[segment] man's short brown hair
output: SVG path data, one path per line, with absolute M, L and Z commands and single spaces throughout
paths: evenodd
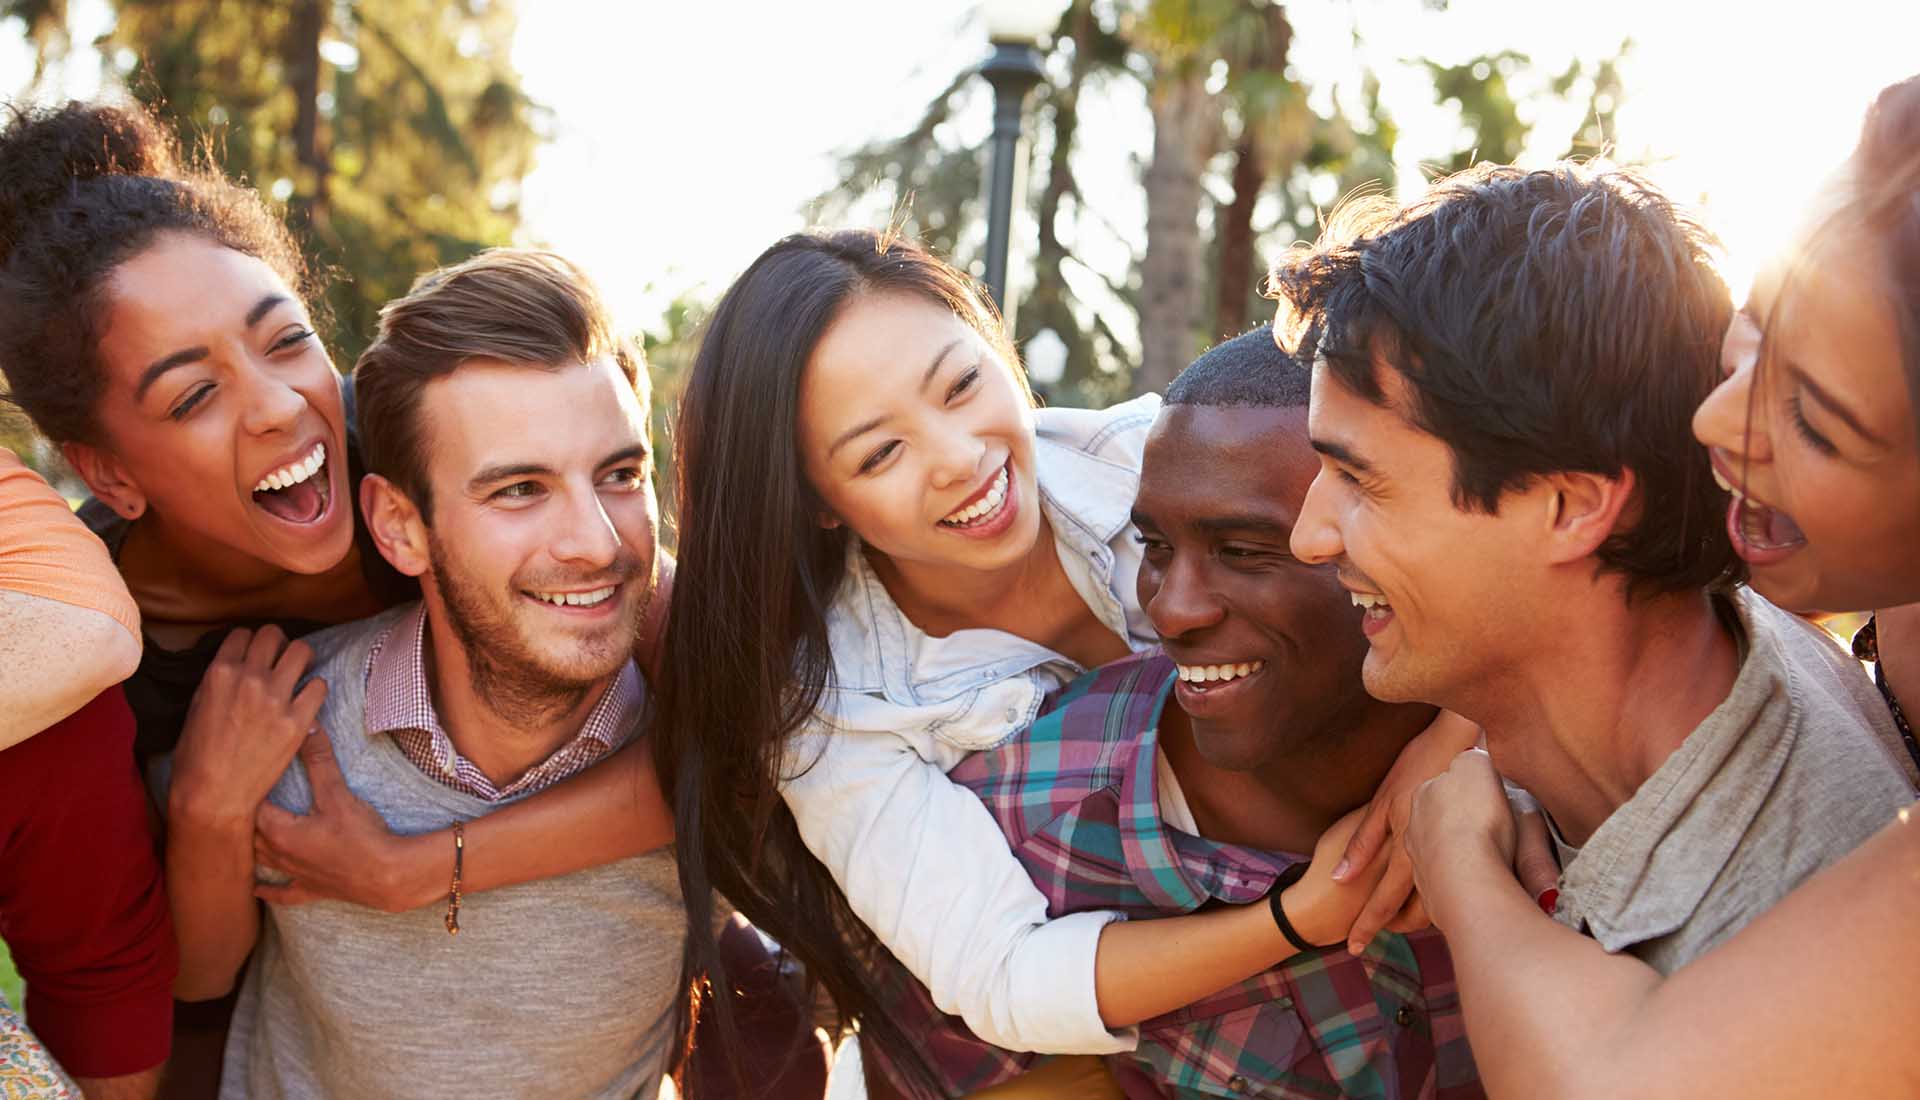
M 427 441 L 417 412 L 425 385 L 478 358 L 553 371 L 610 356 L 644 399 L 646 385 L 641 353 L 634 342 L 616 337 L 604 304 L 590 279 L 574 264 L 551 252 L 502 248 L 485 251 L 466 261 L 422 275 L 405 295 L 382 308 L 378 336 L 360 357 L 353 373 L 361 451 L 368 471 L 394 482 L 429 520 L 432 500 L 427 477 Z

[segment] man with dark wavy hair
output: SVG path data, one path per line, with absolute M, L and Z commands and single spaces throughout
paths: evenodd
M 1487 166 L 1442 181 L 1407 210 L 1366 210 L 1275 272 L 1283 326 L 1313 363 L 1309 434 L 1322 463 L 1291 539 L 1304 560 L 1334 563 L 1363 616 L 1365 685 L 1376 698 L 1433 702 L 1481 723 L 1495 766 L 1543 803 L 1562 865 L 1556 917 L 1667 972 L 1720 942 L 1821 867 L 1865 840 L 1914 794 L 1885 713 L 1861 672 L 1822 632 L 1733 584 L 1737 565 L 1723 521 L 1728 501 L 1690 430 L 1691 414 L 1719 378 L 1717 349 L 1732 309 L 1705 231 L 1634 174 L 1567 165 L 1536 171 Z

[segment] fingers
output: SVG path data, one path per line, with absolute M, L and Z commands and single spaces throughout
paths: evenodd
M 1348 951 L 1355 955 L 1362 953 L 1380 931 L 1395 919 L 1413 893 L 1413 879 L 1411 863 L 1400 845 L 1391 845 L 1386 869 L 1349 931 Z
M 295 687 L 312 661 L 312 649 L 303 641 L 293 641 L 285 646 L 273 664 L 269 684 L 277 697 L 291 697 Z
M 347 789 L 329 738 L 324 732 L 315 732 L 307 735 L 300 748 L 298 755 L 305 767 L 313 792 L 315 809 L 319 810 L 332 804 Z
M 1547 890 L 1557 886 L 1560 871 L 1543 815 L 1539 813 L 1524 813 L 1516 818 L 1516 843 L 1514 863 L 1515 872 L 1530 896 L 1537 898 Z
M 315 735 L 317 717 L 327 695 L 328 687 L 326 681 L 316 678 L 307 682 L 293 699 L 290 706 L 291 728 L 304 734 L 310 739 Z M 319 735 L 321 742 L 326 742 L 325 735 Z
M 286 642 L 286 635 L 278 626 L 267 625 L 254 632 L 246 648 L 244 663 L 250 668 L 264 674 L 272 669 Z
M 236 628 L 229 631 L 216 651 L 214 659 L 214 665 L 231 665 L 240 663 L 245 657 L 254 633 L 246 628 Z
M 1347 845 L 1344 854 L 1331 873 L 1331 877 L 1337 882 L 1350 882 L 1370 865 L 1386 838 L 1390 815 L 1390 802 L 1377 793 L 1375 798 L 1368 806 Z

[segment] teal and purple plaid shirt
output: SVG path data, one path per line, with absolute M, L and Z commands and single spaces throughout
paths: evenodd
M 1189 913 L 1211 903 L 1250 903 L 1263 899 L 1280 873 L 1305 857 L 1217 843 L 1172 829 L 1161 820 L 1156 775 L 1158 720 L 1176 678 L 1173 662 L 1157 651 L 1121 660 L 1085 675 L 1049 699 L 1030 729 L 999 748 L 968 757 L 950 776 L 982 797 L 1049 904 L 1049 916 L 1087 909 L 1111 909 L 1146 918 Z M 1338 1096 L 1387 1100 L 1470 1100 L 1484 1096 L 1466 1039 L 1450 957 L 1437 933 L 1383 935 L 1358 959 L 1337 948 L 1307 954 L 1193 1005 L 1141 1024 L 1138 1050 L 1109 1058 L 1111 1069 L 1131 1100 L 1244 1096 L 1291 1100 L 1318 1100 Z M 1037 1057 L 997 1049 L 974 1038 L 959 1019 L 942 1015 L 903 969 L 893 1008 L 910 1033 L 925 1034 L 928 1057 L 951 1094 L 964 1094 L 1015 1076 Z

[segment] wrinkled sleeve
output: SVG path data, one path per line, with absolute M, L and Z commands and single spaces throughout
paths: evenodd
M 0 447 L 0 588 L 102 613 L 120 623 L 136 639 L 141 636 L 139 613 L 105 546 L 74 514 L 64 498 L 8 451 Z
M 1006 837 L 976 795 L 949 780 L 943 767 L 918 755 L 905 739 L 891 733 L 840 729 L 816 730 L 800 740 L 798 760 L 811 763 L 782 788 L 804 841 L 838 881 L 854 911 L 927 989 L 941 1011 L 960 1016 L 981 1039 L 1013 1051 L 1100 1054 L 1133 1050 L 1136 1030 L 1109 1031 L 1100 1020 L 1095 993 L 1095 958 L 1101 930 L 1119 914 L 1087 911 L 1048 920 L 1045 899 L 1010 848 Z

